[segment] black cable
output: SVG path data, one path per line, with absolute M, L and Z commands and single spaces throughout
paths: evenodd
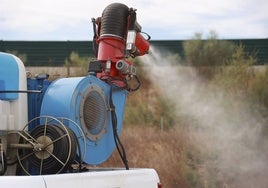
M 103 80 L 107 80 L 111 87 L 110 88 L 109 105 L 110 105 L 111 117 L 113 132 L 114 139 L 118 153 L 119 153 L 121 159 L 125 166 L 126 170 L 129 170 L 128 162 L 126 154 L 125 149 L 119 137 L 117 130 L 117 118 L 114 104 L 113 103 L 112 95 L 113 91 L 113 85 L 115 85 L 115 81 L 121 81 L 126 85 L 123 87 L 118 87 L 120 90 L 125 89 L 126 89 L 129 91 L 135 91 L 140 88 L 141 83 L 137 76 L 135 74 L 134 77 L 136 80 L 138 84 L 134 89 L 129 88 L 126 80 L 124 80 L 120 78 L 114 78 L 107 76 L 108 77 L 104 77 L 100 78 Z
M 93 43 L 93 50 L 96 58 L 98 55 L 98 46 L 97 41 L 98 37 L 96 29 L 96 24 L 97 24 L 95 19 L 93 18 L 92 17 L 93 29 L 93 34 L 94 32 L 93 41 L 92 45 Z
M 129 170 L 128 162 L 125 150 L 123 145 L 120 140 L 117 130 L 117 118 L 115 110 L 115 107 L 113 103 L 112 94 L 113 89 L 112 85 L 111 85 L 109 101 L 111 113 L 112 125 L 113 129 L 114 139 L 117 149 L 118 152 L 121 158 L 123 163 L 124 163 L 126 170 Z
M 144 32 L 139 32 L 144 34 L 149 38 L 145 39 L 148 41 L 152 38 L 151 37 L 148 33 Z
M 137 83 L 137 86 L 134 88 L 132 88 L 128 87 L 128 91 L 131 92 L 136 91 L 140 88 L 141 84 L 141 82 L 138 77 L 137 75 L 133 75 L 133 78 L 135 78 Z

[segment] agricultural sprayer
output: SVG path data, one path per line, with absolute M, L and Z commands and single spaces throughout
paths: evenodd
M 34 77 L 27 75 L 22 61 L 14 55 L 0 52 L 0 168 L 1 174 L 26 174 L 30 175 L 63 173 L 70 171 L 82 170 L 83 164 L 96 165 L 101 164 L 109 158 L 116 147 L 127 169 L 128 167 L 126 156 L 119 137 L 121 131 L 127 93 L 139 89 L 140 82 L 136 74 L 136 69 L 129 59 L 146 54 L 149 49 L 149 36 L 141 31 L 141 27 L 136 20 L 136 10 L 119 3 L 113 3 L 105 8 L 101 17 L 92 20 L 94 34 L 93 43 L 96 60 L 89 62 L 88 76 L 60 78 L 50 82 L 48 74 L 39 74 Z M 136 84 L 128 84 L 132 81 Z

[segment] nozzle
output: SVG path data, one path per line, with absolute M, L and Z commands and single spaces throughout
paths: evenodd
M 122 60 L 120 60 L 116 62 L 116 69 L 120 71 L 121 73 L 126 74 L 132 75 L 136 75 L 136 68 L 132 65 L 131 65 L 128 63 Z

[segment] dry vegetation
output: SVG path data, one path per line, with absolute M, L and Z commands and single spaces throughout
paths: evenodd
M 129 165 L 132 168 L 154 168 L 158 173 L 160 177 L 162 184 L 164 184 L 164 187 L 187 187 L 188 182 L 185 181 L 183 172 L 184 168 L 188 168 L 182 163 L 184 156 L 184 147 L 186 140 L 187 140 L 183 130 L 176 130 L 162 131 L 158 128 L 150 126 L 128 126 L 123 129 L 124 130 L 121 137 L 126 149 L 128 155 Z M 119 156 L 118 155 L 116 150 L 111 158 L 103 165 L 113 167 L 123 166 Z

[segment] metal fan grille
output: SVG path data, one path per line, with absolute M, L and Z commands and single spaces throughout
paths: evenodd
M 103 93 L 96 87 L 92 87 L 87 90 L 87 91 L 83 98 L 81 106 L 81 115 L 83 128 L 85 132 L 87 137 L 91 140 L 96 140 L 100 138 L 105 131 L 106 130 L 107 112 L 106 104 Z

